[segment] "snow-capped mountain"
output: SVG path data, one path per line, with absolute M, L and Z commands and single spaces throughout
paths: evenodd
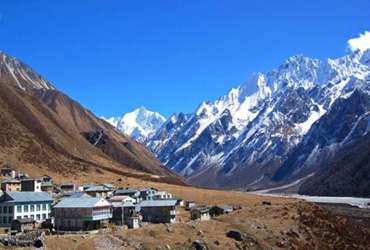
M 370 89 L 370 50 L 357 51 L 349 55 L 336 59 L 321 60 L 308 58 L 301 55 L 291 57 L 276 69 L 265 74 L 261 73 L 254 74 L 247 82 L 233 89 L 226 95 L 213 102 L 202 102 L 192 114 L 186 115 L 182 114 L 172 116 L 150 139 L 147 145 L 166 166 L 184 176 L 192 183 L 206 186 L 236 188 L 264 187 L 276 181 L 282 181 L 314 172 L 314 168 L 303 171 L 299 168 L 317 152 L 318 138 L 325 137 L 322 130 L 316 128 L 320 121 L 336 114 L 344 118 L 339 122 L 349 121 L 343 126 L 348 129 L 343 133 L 348 135 L 357 117 L 370 110 L 366 104 L 358 103 L 353 109 L 363 105 L 363 109 L 347 112 L 354 117 L 348 118 L 344 112 L 337 114 L 334 109 L 338 109 L 339 103 L 356 97 L 358 91 L 367 96 Z M 293 153 L 313 135 L 317 136 L 310 146 L 305 148 L 304 156 Z M 328 147 L 339 141 L 334 138 L 318 147 Z M 254 84 L 259 89 L 253 94 L 248 96 L 248 89 Z M 297 164 L 286 166 L 291 161 L 291 157 L 298 157 Z M 331 127 L 336 128 L 335 124 L 330 124 Z M 329 129 L 328 133 L 335 133 Z
M 162 125 L 166 120 L 162 115 L 156 112 L 150 111 L 144 107 L 141 107 L 137 109 L 120 117 L 102 118 L 120 131 L 128 135 L 132 138 L 140 142 L 144 142 L 156 132 Z

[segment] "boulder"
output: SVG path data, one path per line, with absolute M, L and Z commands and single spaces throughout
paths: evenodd
M 264 201 L 263 200 L 262 205 L 268 206 L 271 206 L 273 204 L 269 201 Z
M 208 248 L 204 241 L 198 240 L 194 241 L 192 244 L 192 248 L 196 250 L 208 250 Z
M 35 248 L 42 248 L 44 245 L 42 241 L 43 240 L 38 239 L 36 240 L 35 240 L 33 245 L 34 245 Z
M 245 235 L 244 235 L 240 232 L 236 230 L 232 230 L 230 231 L 225 235 L 228 237 L 233 239 L 237 241 L 242 241 L 246 239 Z

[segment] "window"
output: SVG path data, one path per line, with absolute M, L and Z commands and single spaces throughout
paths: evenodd
M 17 216 L 17 219 L 21 219 L 22 217 L 21 216 Z
M 11 223 L 13 220 L 13 218 L 9 216 L 8 219 L 8 223 Z
M 25 214 L 23 218 L 28 218 L 27 214 L 26 216 Z
M 22 213 L 22 207 L 23 206 L 19 205 L 17 207 L 17 213 Z
M 42 214 L 42 219 L 45 220 L 46 220 L 46 214 Z
M 34 205 L 31 205 L 30 207 L 30 211 L 33 212 L 35 211 L 35 209 Z
M 40 211 L 41 209 L 41 205 L 39 204 L 37 204 L 36 209 L 36 211 Z
M 40 214 L 37 214 L 36 216 L 36 220 L 39 221 L 40 221 L 41 217 Z
M 28 205 L 24 205 L 24 209 L 23 207 L 24 211 L 24 212 L 28 212 L 29 210 L 29 206 Z
M 45 211 L 46 211 L 47 208 L 46 204 L 42 204 L 42 210 Z
M 3 223 L 6 224 L 7 224 L 7 217 L 4 216 L 3 219 Z
M 4 207 L 3 210 L 5 214 L 8 213 L 7 208 L 8 207 Z M 6 223 L 6 222 L 5 221 L 5 223 Z
M 3 210 L 1 206 L 0 209 L 0 213 L 4 212 L 1 210 Z
M 8 207 L 8 211 L 9 213 L 13 213 L 13 207 Z
M 33 215 L 31 215 L 31 218 L 34 219 L 36 217 Z

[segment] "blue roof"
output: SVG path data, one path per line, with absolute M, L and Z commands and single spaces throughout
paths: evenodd
M 91 196 L 83 192 L 70 192 L 72 193 L 67 193 L 63 196 L 70 198 L 76 198 L 87 197 L 91 197 Z
M 22 183 L 18 180 L 14 179 L 6 179 L 4 180 L 0 183 L 5 183 L 3 184 L 8 183 Z
M 155 191 L 155 192 L 159 190 L 152 188 L 143 188 L 145 189 L 141 189 L 140 192 L 148 192 Z
M 135 189 L 119 189 L 117 190 L 113 193 L 118 194 L 127 194 L 134 193 L 138 193 L 139 191 Z
M 104 183 L 103 185 L 109 188 L 112 188 L 113 190 L 114 186 L 115 185 L 108 183 Z
M 5 202 L 40 202 L 45 201 L 52 202 L 53 200 L 51 196 L 46 192 L 7 192 L 4 194 Z
M 103 198 L 93 197 L 83 197 L 81 198 L 64 198 L 53 208 L 88 208 L 93 207 Z
M 141 207 L 162 207 L 171 206 L 175 206 L 177 202 L 177 200 L 147 200 L 140 202 L 138 205 Z

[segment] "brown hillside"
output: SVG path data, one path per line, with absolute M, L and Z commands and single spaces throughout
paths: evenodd
M 23 64 L 17 63 L 14 58 L 10 61 L 3 54 L 0 59 L 0 164 L 9 163 L 18 169 L 36 174 L 43 173 L 58 177 L 70 177 L 77 178 L 82 175 L 95 173 L 109 172 L 119 176 L 136 176 L 143 179 L 181 184 L 185 184 L 180 178 L 162 166 L 158 160 L 142 145 L 119 133 L 111 126 L 97 117 L 78 103 L 52 87 L 37 87 L 38 82 L 42 82 L 44 86 L 49 86 L 47 81 L 41 78 L 33 79 L 25 77 L 21 80 L 17 72 L 31 72 L 29 68 L 25 69 L 16 67 L 28 67 Z M 105 137 L 97 143 L 89 141 L 86 134 L 102 133 Z M 9 65 L 14 68 L 14 77 L 7 69 Z M 35 76 L 41 77 L 34 72 Z

